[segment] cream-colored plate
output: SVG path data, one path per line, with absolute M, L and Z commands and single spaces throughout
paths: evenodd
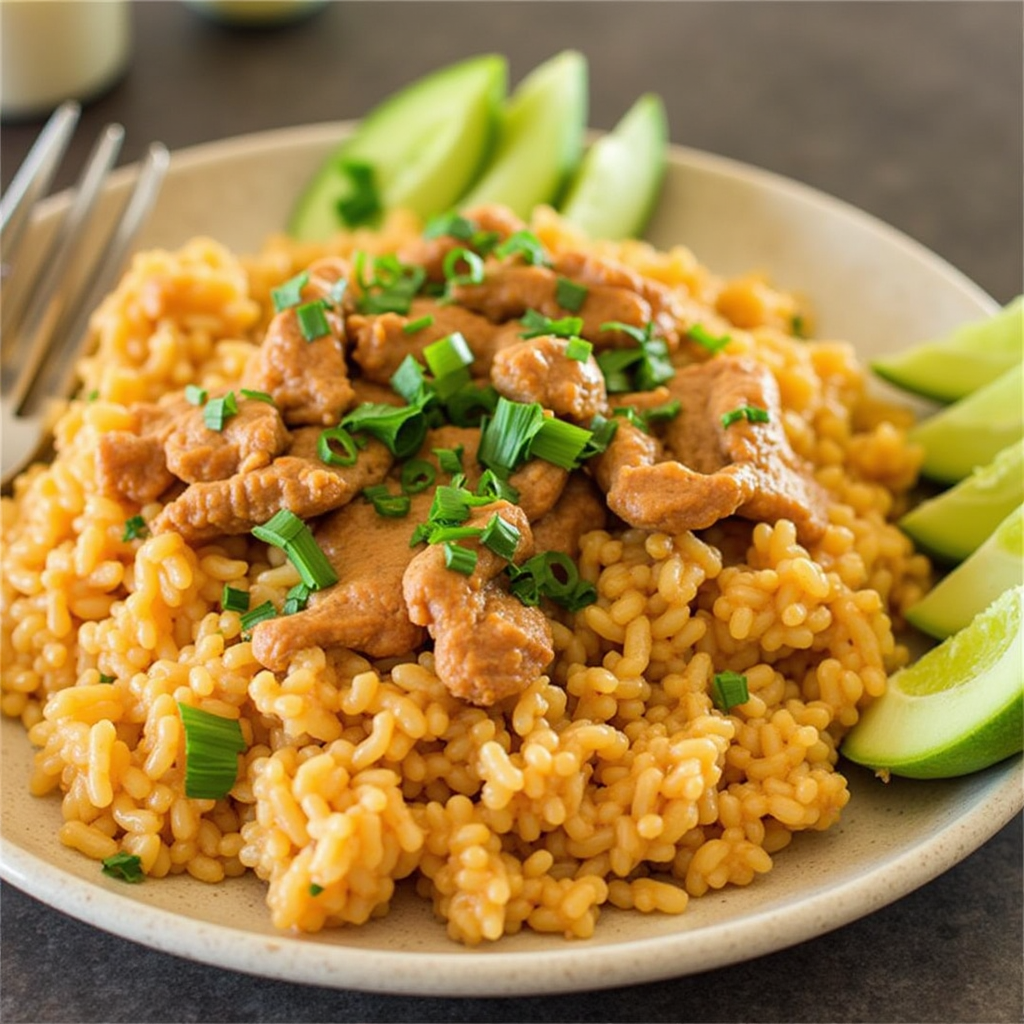
M 103 877 L 97 865 L 58 844 L 59 803 L 27 795 L 30 749 L 18 724 L 3 722 L 2 876 L 14 885 L 65 912 L 134 941 L 199 961 L 260 975 L 327 986 L 443 995 L 517 995 L 610 987 L 689 973 L 737 962 L 817 936 L 897 899 L 955 864 L 986 841 L 1021 809 L 1023 788 L 1021 757 L 962 780 L 927 783 L 897 780 L 886 786 L 850 766 L 852 798 L 840 825 L 824 834 L 804 834 L 777 857 L 776 869 L 753 884 L 696 899 L 680 918 L 603 911 L 595 938 L 583 943 L 525 933 L 472 951 L 452 944 L 426 904 L 404 892 L 388 917 L 365 926 L 308 937 L 277 933 L 270 924 L 262 884 L 252 877 L 210 887 L 185 876 L 131 886 Z M 660 247 L 683 242 L 716 271 L 766 270 L 777 283 L 810 296 L 819 314 L 820 334 L 854 341 L 865 356 L 915 341 L 995 309 L 991 299 L 947 264 L 894 230 L 812 189 L 730 161 L 681 148 L 673 149 L 664 194 L 649 236 Z M 203 233 L 244 252 L 256 249 L 265 235 L 282 228 L 293 198 L 345 127 L 337 124 L 295 128 L 206 145 L 174 154 L 166 187 L 141 245 L 174 246 Z M 123 194 L 130 171 L 112 189 Z

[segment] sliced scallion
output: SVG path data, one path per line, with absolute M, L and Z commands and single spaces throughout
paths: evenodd
M 476 488 L 476 495 L 490 499 L 506 500 L 511 504 L 517 504 L 519 500 L 519 491 L 503 477 L 491 469 L 487 469 L 481 475 Z
M 476 229 L 474 223 L 468 218 L 454 211 L 434 216 L 427 223 L 423 232 L 423 237 L 427 239 L 439 238 L 447 235 L 462 241 L 469 241 L 473 236 Z
M 581 456 L 591 438 L 591 431 L 554 417 L 544 417 L 538 429 L 529 443 L 528 453 L 530 457 L 541 458 L 567 470 L 572 469 L 579 465 Z
M 299 573 L 302 580 L 311 590 L 320 590 L 337 582 L 337 574 L 317 544 L 308 526 L 298 517 L 288 509 L 282 509 L 264 524 L 254 527 L 251 532 L 256 538 L 283 550 Z
M 194 384 L 188 384 L 184 390 L 184 396 L 187 402 L 196 406 L 201 406 L 207 401 L 208 393 L 206 389 Z
M 432 464 L 422 459 L 410 459 L 402 465 L 400 476 L 402 489 L 405 494 L 415 494 L 427 489 L 436 481 L 436 471 Z
M 752 423 L 762 423 L 769 422 L 770 417 L 768 411 L 759 407 L 748 405 L 743 405 L 723 414 L 721 418 L 721 427 L 726 428 L 736 422 L 744 419 Z
M 311 342 L 330 334 L 330 326 L 325 313 L 325 304 L 323 300 L 319 299 L 296 306 L 296 315 L 301 333 L 307 342 Z
M 526 457 L 531 441 L 542 426 L 545 418 L 540 403 L 518 403 L 500 396 L 493 414 L 487 421 L 481 433 L 477 458 L 480 463 L 500 474 L 512 472 Z
M 145 876 L 141 864 L 141 856 L 120 851 L 107 857 L 102 860 L 102 872 L 110 877 L 130 883 L 138 883 L 143 881 Z
M 455 542 L 446 542 L 443 546 L 445 562 L 446 567 L 467 576 L 472 574 L 477 564 L 478 556 L 476 551 L 462 546 Z
M 226 612 L 231 611 L 242 613 L 248 612 L 249 607 L 250 597 L 248 592 L 225 584 L 222 591 L 221 604 L 222 609 Z
M 144 519 L 141 515 L 137 514 L 128 518 L 125 522 L 122 537 L 122 541 L 127 542 L 132 540 L 144 538 L 149 533 L 149 528 Z
M 495 411 L 499 397 L 497 392 L 492 385 L 465 384 L 448 396 L 445 400 L 445 409 L 451 423 L 456 426 L 465 427 L 474 427 L 480 425 L 484 418 Z
M 341 426 L 353 433 L 367 433 L 384 443 L 392 454 L 401 459 L 407 458 L 419 450 L 426 436 L 427 426 L 423 405 L 418 402 L 404 406 L 394 406 L 382 403 L 363 403 L 341 420 Z
M 587 297 L 589 291 L 587 286 L 562 276 L 557 278 L 555 297 L 560 307 L 575 313 L 579 311 Z
M 565 351 L 565 355 L 568 359 L 580 362 L 586 362 L 591 356 L 593 347 L 591 343 L 579 337 L 573 337 L 568 340 Z
M 268 600 L 262 603 L 255 608 L 245 612 L 241 617 L 241 626 L 243 635 L 248 634 L 258 623 L 272 619 L 277 616 L 277 610 L 272 602 Z
M 717 353 L 726 347 L 731 342 L 731 337 L 727 334 L 716 336 L 711 334 L 702 324 L 698 323 L 690 327 L 686 332 L 688 337 L 713 354 Z
M 462 247 L 456 247 L 447 252 L 442 262 L 442 271 L 449 286 L 454 286 L 468 284 L 480 284 L 484 279 L 484 262 L 478 254 L 469 249 Z M 460 270 L 460 264 L 464 264 L 466 269 Z
M 407 494 L 392 494 L 384 483 L 363 488 L 362 494 L 370 501 L 378 515 L 388 518 L 403 518 L 409 513 L 411 506 L 411 500 Z
M 223 430 L 228 420 L 238 413 L 237 400 L 233 391 L 229 391 L 226 395 L 209 400 L 204 407 L 203 412 L 204 423 L 209 429 L 219 432 Z
M 580 317 L 566 317 L 555 319 L 548 317 L 534 309 L 527 309 L 520 320 L 524 329 L 519 332 L 520 337 L 528 339 L 543 335 L 548 335 L 565 338 L 570 338 L 578 336 L 584 323 Z
M 282 605 L 281 614 L 286 616 L 294 614 L 305 609 L 311 593 L 311 589 L 301 582 L 289 589 Z
M 481 543 L 500 557 L 510 562 L 514 559 L 521 537 L 520 530 L 501 516 L 495 513 L 488 522 L 480 536 Z
M 351 191 L 336 202 L 336 209 L 348 227 L 355 227 L 374 222 L 382 211 L 383 206 L 376 182 L 376 175 L 374 165 L 365 161 L 353 159 L 347 159 L 338 164 L 339 168 L 348 178 L 351 185 Z
M 460 445 L 453 449 L 439 448 L 431 449 L 438 461 L 441 471 L 451 476 L 463 472 L 462 458 L 464 453 L 464 447 Z
M 408 321 L 402 326 L 403 333 L 410 334 L 417 332 L 433 325 L 435 319 L 432 314 L 427 314 L 414 320 Z
M 712 681 L 711 694 L 713 702 L 718 709 L 727 713 L 732 707 L 746 703 L 749 699 L 748 681 L 745 675 L 731 671 L 723 671 L 715 674 Z
M 264 391 L 242 388 L 239 393 L 246 399 L 259 401 L 273 405 L 274 400 L 272 395 Z
M 529 265 L 548 265 L 550 261 L 539 238 L 533 232 L 526 229 L 521 229 L 511 234 L 493 250 L 495 255 L 500 257 L 519 256 Z
M 271 290 L 271 296 L 276 313 L 280 313 L 301 303 L 302 299 L 302 291 L 309 281 L 309 271 L 303 271 L 296 275 Z
M 321 461 L 328 465 L 341 466 L 350 466 L 356 463 L 358 456 L 358 450 L 355 441 L 346 429 L 340 425 L 320 431 L 317 443 L 317 453 Z
M 245 751 L 246 746 L 239 721 L 214 714 L 178 701 L 178 707 L 185 735 L 185 793 L 188 798 L 222 800 L 235 784 L 238 772 L 238 756 Z

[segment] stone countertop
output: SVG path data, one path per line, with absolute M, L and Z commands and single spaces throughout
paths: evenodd
M 586 53 L 591 67 L 591 125 L 609 129 L 640 92 L 657 91 L 667 103 L 672 141 L 745 161 L 806 182 L 872 213 L 939 253 L 1003 303 L 1022 290 L 1022 161 L 1024 7 L 1018 2 L 809 3 L 685 2 L 333 2 L 294 25 L 274 30 L 233 29 L 212 23 L 181 2 L 134 3 L 134 58 L 128 74 L 113 90 L 86 107 L 68 164 L 78 166 L 100 125 L 116 118 L 128 128 L 124 160 L 136 160 L 153 137 L 175 149 L 213 139 L 286 125 L 357 117 L 385 95 L 435 66 L 488 49 L 508 54 L 513 82 L 550 54 L 570 46 Z M 1022 957 L 1022 831 L 1019 817 L 946 874 L 884 909 L 815 940 L 733 967 L 636 987 L 571 995 L 487 1000 L 398 997 L 311 987 L 239 975 L 150 950 L 89 927 L 4 884 L 0 909 L 0 1017 L 8 1022 L 76 1021 L 1021 1021 L 1024 1008 Z M 5 186 L 40 127 L 35 122 L 2 125 L 0 175 Z M 55 185 L 72 182 L 71 169 Z

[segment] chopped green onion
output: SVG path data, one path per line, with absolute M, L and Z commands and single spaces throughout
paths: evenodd
M 110 684 L 114 683 L 116 678 L 115 676 L 106 674 L 101 672 L 99 675 L 99 683 L 104 684 Z
M 663 339 L 654 337 L 654 324 L 650 322 L 643 328 L 616 321 L 601 324 L 601 330 L 614 330 L 623 332 L 637 341 L 637 349 L 612 349 L 601 353 L 597 358 L 606 380 L 606 388 L 611 394 L 631 390 L 651 390 L 673 378 L 675 371 L 670 360 L 666 343 Z M 632 381 L 625 371 L 635 365 Z
M 449 286 L 468 284 L 480 284 L 484 279 L 484 261 L 479 255 L 467 248 L 459 247 L 447 251 L 442 263 L 442 271 Z M 464 263 L 468 269 L 460 273 L 457 268 L 460 263 Z
M 599 414 L 594 416 L 589 427 L 591 435 L 580 455 L 581 460 L 585 461 L 604 452 L 614 437 L 618 426 L 616 420 L 605 418 Z
M 403 333 L 409 334 L 414 333 L 433 325 L 435 319 L 432 314 L 428 314 L 407 322 L 402 327 Z
M 565 355 L 568 359 L 581 362 L 585 362 L 591 357 L 593 345 L 590 342 L 578 337 L 569 338 L 565 351 Z
M 305 609 L 311 592 L 310 588 L 301 582 L 289 589 L 287 593 L 281 609 L 281 614 L 286 616 L 294 614 Z
M 630 423 L 646 433 L 650 432 L 650 424 L 667 421 L 675 418 L 681 412 L 681 404 L 678 399 L 674 399 L 640 412 L 635 406 L 614 407 L 612 411 L 614 415 L 623 417 Z
M 338 308 L 341 304 L 348 289 L 348 279 L 343 277 L 337 279 L 331 286 L 328 295 L 329 304 Z
M 522 326 L 526 329 L 519 332 L 520 337 L 528 339 L 543 335 L 551 335 L 556 337 L 571 338 L 578 336 L 584 323 L 580 317 L 566 317 L 558 319 L 553 319 L 544 315 L 533 309 L 527 309 L 521 319 Z
M 519 500 L 519 493 L 515 487 L 493 470 L 487 468 L 481 476 L 476 487 L 476 495 L 483 497 L 508 501 L 511 504 L 517 504 Z
M 253 609 L 246 612 L 241 617 L 241 624 L 243 635 L 248 634 L 259 623 L 277 617 L 277 610 L 271 601 L 267 600 Z
M 491 384 L 480 386 L 473 384 L 465 384 L 445 399 L 445 409 L 452 424 L 461 427 L 473 427 L 479 425 L 486 416 L 494 412 L 499 398 L 497 392 Z
M 436 478 L 436 472 L 432 464 L 422 459 L 412 459 L 402 465 L 400 477 L 402 489 L 405 494 L 413 494 L 421 492 L 433 484 Z
M 301 305 L 296 308 L 296 315 L 301 332 L 306 341 L 312 342 L 331 333 L 330 326 L 326 317 L 324 300 L 318 299 Z
M 243 397 L 247 399 L 260 401 L 271 405 L 275 404 L 273 396 L 267 392 L 256 390 L 243 388 L 239 390 Z
M 354 227 L 373 222 L 382 211 L 383 206 L 376 182 L 375 168 L 372 164 L 361 160 L 348 159 L 339 163 L 338 167 L 348 178 L 352 186 L 352 192 L 337 201 L 336 209 L 347 226 Z
M 239 721 L 210 713 L 178 701 L 178 706 L 185 734 L 185 792 L 187 797 L 201 799 L 223 799 L 234 785 L 238 774 L 238 755 L 244 752 L 246 747 Z
M 426 270 L 421 266 L 405 264 L 394 254 L 371 257 L 372 275 L 369 279 L 365 276 L 367 253 L 360 251 L 355 254 L 354 267 L 363 295 L 357 301 L 358 311 L 368 314 L 391 312 L 406 315 L 414 298 L 426 278 Z
M 579 311 L 588 295 L 588 287 L 565 277 L 557 277 L 555 297 L 560 307 L 575 313 Z
M 481 542 L 492 551 L 500 557 L 511 562 L 515 555 L 521 538 L 521 534 L 517 527 L 510 523 L 495 512 L 480 535 Z
M 111 877 L 130 883 L 138 883 L 144 880 L 144 873 L 141 866 L 141 858 L 137 855 L 128 853 L 124 851 L 120 851 L 103 859 L 101 871 Z
M 454 475 L 463 472 L 462 457 L 464 453 L 464 447 L 460 445 L 453 449 L 439 448 L 431 449 L 438 461 L 441 471 L 449 475 Z
M 337 582 L 337 574 L 317 544 L 308 526 L 298 517 L 288 509 L 282 509 L 266 523 L 253 528 L 251 532 L 258 539 L 282 549 L 298 571 L 303 582 L 313 590 L 320 590 Z
M 122 541 L 126 542 L 144 537 L 148 534 L 149 530 L 148 526 L 142 516 L 138 514 L 130 517 L 125 521 L 122 537 Z
M 207 428 L 219 432 L 223 430 L 227 420 L 238 413 L 237 401 L 233 391 L 229 391 L 225 396 L 209 400 L 204 407 L 203 412 L 204 422 Z
M 698 323 L 690 327 L 687 331 L 687 336 L 713 354 L 717 353 L 726 347 L 731 341 L 730 335 L 724 334 L 717 336 L 713 335 L 702 325 Z
M 470 382 L 471 378 L 469 368 L 475 359 L 461 332 L 455 332 L 426 346 L 423 352 L 426 362 L 434 377 L 433 387 L 442 401 Z
M 806 333 L 807 327 L 805 319 L 802 314 L 796 313 L 791 318 L 790 324 L 791 332 L 794 336 L 802 339 L 806 337 Z
M 356 442 L 346 429 L 340 425 L 332 428 L 328 428 L 320 432 L 317 443 L 317 453 L 321 461 L 328 465 L 341 466 L 350 466 L 356 464 L 358 453 Z M 335 445 L 340 446 L 341 451 L 336 450 Z
M 475 226 L 470 219 L 454 211 L 434 216 L 427 223 L 423 232 L 423 238 L 432 239 L 447 235 L 463 241 L 471 240 L 476 230 Z
M 99 390 L 94 388 L 89 391 L 85 396 L 85 400 L 91 403 L 96 401 L 99 397 Z M 198 402 L 193 404 L 199 404 Z
M 436 488 L 431 508 L 428 514 L 428 521 L 435 524 L 454 525 L 460 524 L 469 518 L 472 496 L 465 488 L 448 485 L 441 485 Z
M 606 391 L 610 394 L 624 393 L 632 390 L 632 380 L 627 370 L 642 358 L 642 352 L 638 349 L 609 349 L 600 353 L 596 358 L 605 380 Z
M 712 684 L 711 693 L 713 702 L 718 709 L 727 713 L 732 707 L 746 703 L 749 699 L 749 692 L 747 679 L 745 675 L 731 671 L 715 673 Z
M 223 610 L 243 613 L 248 611 L 250 602 L 250 596 L 248 592 L 225 584 L 222 591 L 221 604 Z
M 424 369 L 412 354 L 407 354 L 389 380 L 392 389 L 411 405 L 424 398 L 427 387 L 427 381 L 424 373 Z
M 550 262 L 539 238 L 532 232 L 526 229 L 521 229 L 512 234 L 494 249 L 495 255 L 502 257 L 516 255 L 521 256 L 528 265 L 546 265 Z
M 572 469 L 579 465 L 580 458 L 591 437 L 591 431 L 554 417 L 544 417 L 537 431 L 530 442 L 528 450 L 529 456 L 543 459 L 567 470 Z
M 468 539 L 479 539 L 483 533 L 483 528 L 462 526 L 444 525 L 436 525 L 429 528 L 428 541 L 432 544 L 439 544 Z
M 765 409 L 749 405 L 744 405 L 730 411 L 721 416 L 721 424 L 724 429 L 743 418 L 752 423 L 760 423 L 769 422 L 769 413 Z
M 384 443 L 392 454 L 403 460 L 418 451 L 426 436 L 427 426 L 423 403 L 416 402 L 405 406 L 396 406 L 380 403 L 364 403 L 342 419 L 341 426 L 353 433 L 367 433 Z
M 309 271 L 303 271 L 271 290 L 271 295 L 275 310 L 279 313 L 298 305 L 302 300 L 302 290 L 309 282 Z
M 208 393 L 206 389 L 194 384 L 188 384 L 184 390 L 184 396 L 187 402 L 196 406 L 201 406 L 207 401 Z
M 577 611 L 596 600 L 596 590 L 592 584 L 580 578 L 576 565 L 566 553 L 557 551 L 546 551 L 534 556 L 519 566 L 511 564 L 505 569 L 510 579 L 510 592 L 524 604 L 536 606 L 544 596 L 572 611 Z
M 512 401 L 501 396 L 492 415 L 482 429 L 477 458 L 482 465 L 499 473 L 510 473 L 526 458 L 532 440 L 542 426 L 545 419 L 539 403 L 521 403 Z
M 472 549 L 466 548 L 454 542 L 446 542 L 443 546 L 446 567 L 467 576 L 472 574 L 476 566 L 478 557 L 477 552 Z
M 409 513 L 411 506 L 411 500 L 407 494 L 392 494 L 384 484 L 378 484 L 363 489 L 362 493 L 373 505 L 378 515 L 389 518 L 403 518 Z
M 596 587 L 588 581 L 580 579 L 570 594 L 556 601 L 570 612 L 576 612 L 597 601 L 597 594 Z
M 319 895 L 324 891 L 324 887 L 316 883 L 310 883 L 308 891 L 310 896 L 315 897 Z

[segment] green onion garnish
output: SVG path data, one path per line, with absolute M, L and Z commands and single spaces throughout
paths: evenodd
M 112 877 L 130 883 L 140 883 L 145 877 L 141 865 L 141 858 L 137 855 L 126 853 L 128 852 L 120 851 L 102 860 L 102 873 Z
M 515 255 L 521 256 L 528 265 L 547 265 L 549 261 L 542 244 L 537 236 L 529 230 L 522 229 L 511 234 L 508 238 L 495 248 L 494 253 L 500 257 Z
M 305 303 L 296 308 L 296 315 L 301 332 L 306 341 L 311 342 L 330 334 L 330 327 L 325 314 L 325 302 L 321 298 L 311 302 Z
M 197 385 L 190 384 L 185 387 L 184 392 L 185 399 L 191 404 L 197 406 L 201 406 L 207 401 L 208 395 L 207 390 Z
M 478 556 L 475 550 L 463 547 L 455 542 L 445 542 L 443 546 L 446 567 L 467 576 L 472 574 L 477 564 Z
M 225 396 L 209 400 L 204 407 L 203 412 L 204 422 L 207 428 L 219 432 L 223 430 L 227 420 L 238 413 L 237 401 L 233 391 L 229 391 Z
M 414 333 L 433 325 L 435 319 L 432 314 L 428 314 L 413 320 L 409 321 L 402 325 L 402 332 L 408 334 Z
M 308 271 L 303 271 L 276 287 L 271 289 L 271 295 L 275 310 L 279 313 L 298 305 L 302 301 L 301 294 L 304 287 L 308 284 L 309 278 Z
M 264 391 L 242 388 L 240 394 L 247 399 L 260 401 L 272 405 L 275 403 L 272 395 Z
M 807 326 L 803 315 L 796 313 L 791 318 L 790 324 L 791 332 L 794 336 L 802 339 L 806 337 Z
M 144 537 L 148 534 L 149 530 L 148 526 L 142 516 L 138 514 L 130 517 L 125 521 L 122 537 L 122 541 L 126 542 Z
M 476 487 L 476 495 L 490 499 L 506 500 L 511 504 L 517 504 L 519 500 L 519 491 L 505 479 L 491 469 L 487 469 L 481 476 Z
M 253 528 L 251 532 L 258 539 L 282 549 L 298 571 L 303 582 L 312 590 L 320 590 L 337 582 L 337 574 L 317 544 L 308 526 L 298 517 L 288 509 L 282 509 L 266 523 Z
M 310 896 L 315 897 L 319 895 L 324 891 L 323 887 L 316 883 L 310 883 L 308 891 Z
M 423 232 L 423 237 L 427 239 L 437 238 L 447 235 L 463 241 L 469 241 L 474 235 L 476 228 L 472 221 L 459 213 L 454 211 L 434 216 L 427 223 Z
M 580 317 L 568 317 L 553 319 L 546 316 L 533 309 L 527 309 L 521 319 L 522 326 L 526 329 L 519 331 L 519 337 L 528 339 L 543 335 L 551 335 L 556 337 L 571 338 L 578 336 L 584 323 Z
M 462 458 L 464 451 L 463 445 L 459 445 L 454 449 L 436 448 L 431 450 L 438 460 L 441 471 L 451 476 L 463 472 Z
M 462 334 L 455 332 L 424 347 L 423 355 L 434 378 L 433 387 L 442 402 L 471 381 L 469 366 L 474 362 L 474 357 Z
M 465 384 L 445 399 L 445 408 L 450 422 L 454 425 L 462 427 L 473 427 L 479 425 L 486 416 L 494 412 L 499 398 L 497 391 L 489 384 L 481 386 L 473 384 Z
M 414 298 L 426 278 L 426 271 L 422 266 L 405 264 L 394 254 L 372 257 L 361 251 L 354 256 L 354 269 L 363 294 L 356 302 L 360 312 L 370 314 L 393 312 L 406 316 Z M 371 264 L 371 277 L 366 276 L 368 258 Z
M 611 349 L 601 353 L 596 359 L 605 377 L 607 390 L 612 394 L 632 390 L 650 390 L 672 379 L 675 371 L 669 359 L 667 345 L 663 339 L 654 337 L 654 324 L 649 322 L 644 328 L 616 321 L 601 324 L 601 330 L 616 330 L 625 333 L 637 341 L 637 347 L 632 349 Z M 632 379 L 626 371 L 632 368 Z
M 99 397 L 99 393 L 98 389 L 91 389 L 85 396 L 85 400 L 91 403 L 96 401 Z
M 187 797 L 201 799 L 223 799 L 234 785 L 238 774 L 238 755 L 244 752 L 246 747 L 239 722 L 178 702 L 178 706 L 185 734 L 185 792 Z
M 281 614 L 286 616 L 294 614 L 305 609 L 311 593 L 311 589 L 303 583 L 299 583 L 289 589 L 282 605 Z
M 578 312 L 582 306 L 588 294 L 588 288 L 584 285 L 567 278 L 561 276 L 557 278 L 555 296 L 556 300 L 561 307 L 572 312 Z
M 687 336 L 713 354 L 722 350 L 730 343 L 731 337 L 727 334 L 717 336 L 713 335 L 702 325 L 698 323 L 690 327 L 687 331 Z
M 716 707 L 725 712 L 729 711 L 732 707 L 746 703 L 749 698 L 749 693 L 747 679 L 745 675 L 731 671 L 725 671 L 714 674 L 711 691 L 712 700 Z
M 350 193 L 336 202 L 337 211 L 347 226 L 354 227 L 373 222 L 379 215 L 383 208 L 376 182 L 375 168 L 372 164 L 361 160 L 348 159 L 339 163 L 338 168 L 349 178 L 352 188 Z
M 427 426 L 423 403 L 416 403 L 398 407 L 381 403 L 364 403 L 342 419 L 341 426 L 353 433 L 368 433 L 386 445 L 391 453 L 400 459 L 406 458 L 418 451 L 426 436 Z
M 362 493 L 373 505 L 378 515 L 389 518 L 404 518 L 411 509 L 411 498 L 406 494 L 392 494 L 384 484 L 377 484 L 363 489 Z
M 566 358 L 576 361 L 582 362 L 586 362 L 591 355 L 593 346 L 590 342 L 578 337 L 569 338 L 565 351 Z
M 248 612 L 249 607 L 250 597 L 248 592 L 225 584 L 223 588 L 221 600 L 221 606 L 224 611 L 232 611 L 242 613 Z
M 402 490 L 406 494 L 413 494 L 421 492 L 433 484 L 436 478 L 436 472 L 432 464 L 422 459 L 411 459 L 402 465 L 400 474 Z
M 345 428 L 340 425 L 321 431 L 317 443 L 317 453 L 321 461 L 328 465 L 341 466 L 350 466 L 356 463 L 358 455 L 356 442 Z
M 582 462 L 604 452 L 614 437 L 618 426 L 617 422 L 613 419 L 608 419 L 597 413 L 592 420 L 589 427 L 591 435 L 580 455 Z
M 477 458 L 480 463 L 500 474 L 512 472 L 526 457 L 532 440 L 543 424 L 545 418 L 539 403 L 518 403 L 500 396 L 493 414 L 486 423 L 481 433 Z
M 745 405 L 729 411 L 721 416 L 721 423 L 724 429 L 743 418 L 752 423 L 762 423 L 769 422 L 769 413 L 765 409 L 749 405 Z
M 507 561 L 513 560 L 521 538 L 520 530 L 495 512 L 480 535 L 481 542 L 493 552 Z
M 116 678 L 115 676 L 106 674 L 101 672 L 99 675 L 99 683 L 104 684 L 110 684 L 114 683 Z
M 267 600 L 251 610 L 244 613 L 241 617 L 241 624 L 243 635 L 248 634 L 259 623 L 277 617 L 277 610 L 271 601 Z
M 562 468 L 569 470 L 578 466 L 583 452 L 591 437 L 591 432 L 586 429 L 553 417 L 544 417 L 539 427 L 529 444 L 528 453 L 530 457 L 541 458 Z
M 446 253 L 442 263 L 443 274 L 449 286 L 468 284 L 480 284 L 484 279 L 484 261 L 473 251 L 463 247 L 458 247 L 450 250 Z M 467 269 L 460 272 L 458 268 L 460 263 L 465 265 Z
M 389 380 L 392 389 L 408 403 L 413 404 L 424 399 L 427 389 L 427 382 L 423 367 L 412 354 L 407 354 Z
M 544 596 L 572 611 L 577 611 L 596 600 L 596 591 L 592 584 L 580 579 L 576 565 L 566 553 L 555 551 L 546 551 L 534 556 L 519 566 L 511 564 L 505 569 L 510 579 L 510 590 L 523 604 L 536 606 Z

